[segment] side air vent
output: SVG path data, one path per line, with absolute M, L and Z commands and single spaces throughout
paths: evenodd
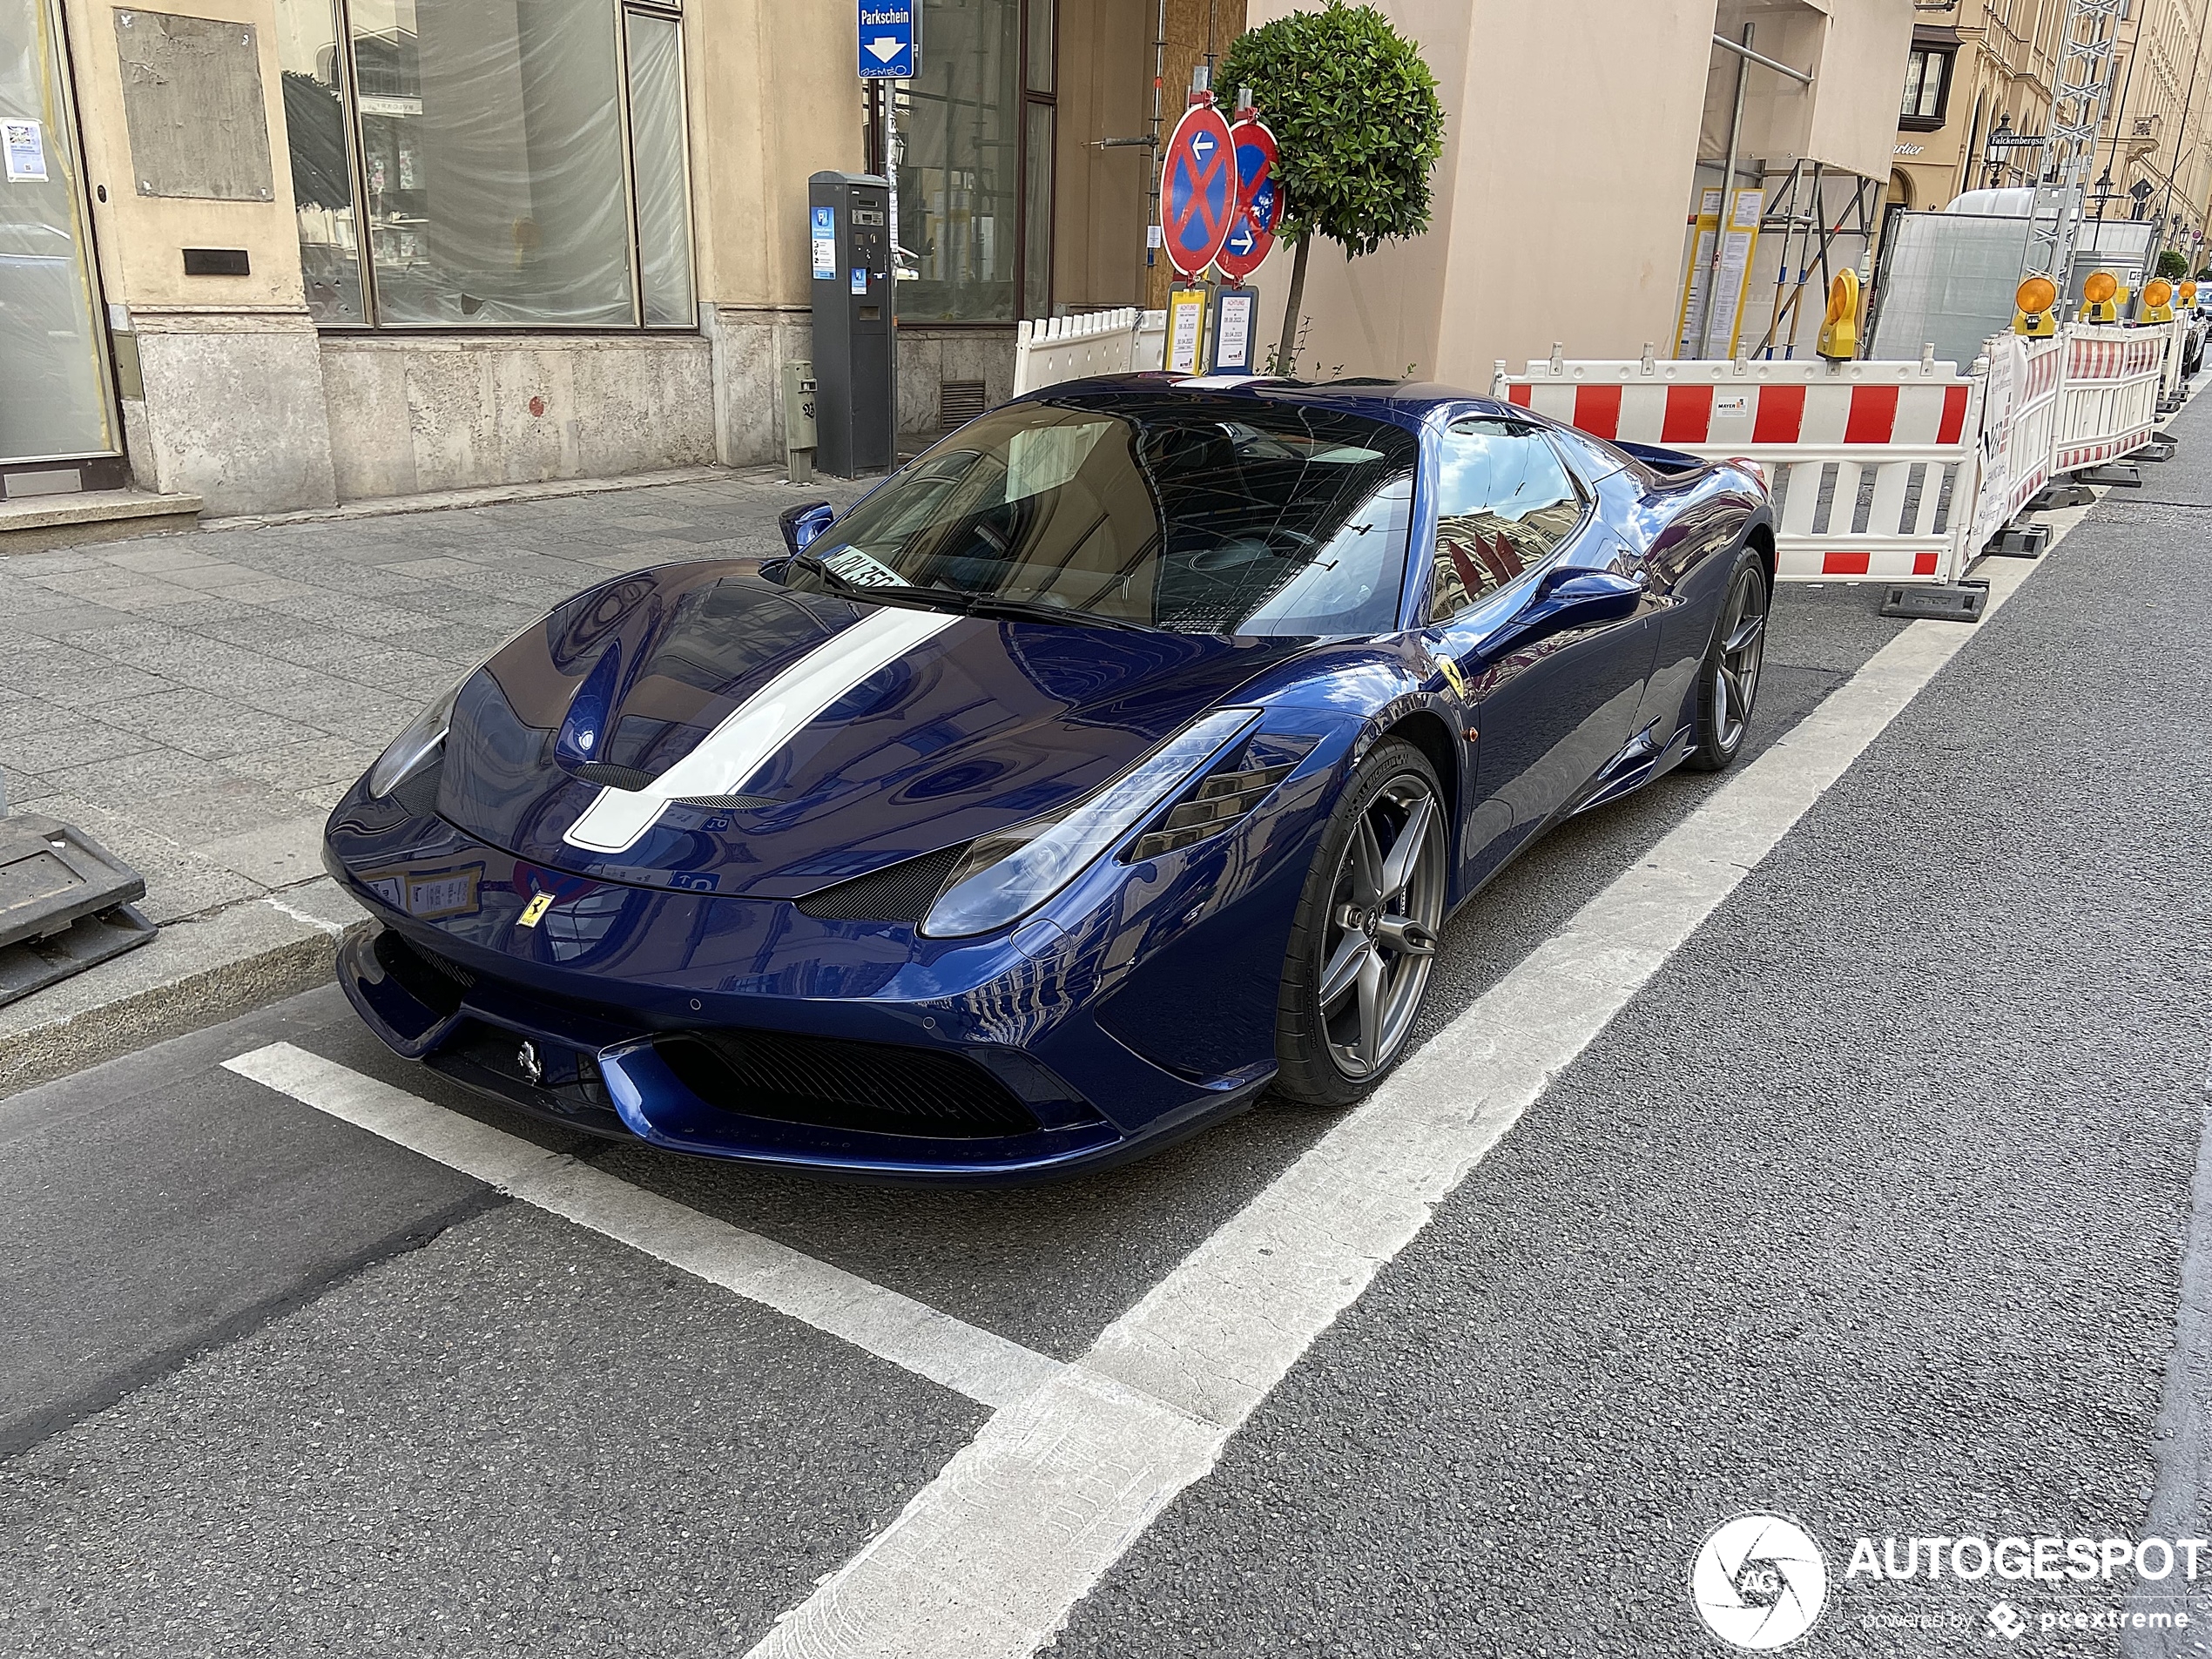
M 961 844 L 914 858 L 811 894 L 796 901 L 801 913 L 818 919 L 898 922 L 919 926 L 968 849 L 968 844 Z
M 584 782 L 632 792 L 643 791 L 651 785 L 658 774 L 642 769 L 598 762 L 591 762 L 575 766 L 573 774 Z
M 1210 773 L 1148 826 L 1123 854 L 1123 862 L 1134 862 L 1177 851 L 1226 831 L 1256 808 L 1291 772 L 1317 740 L 1278 738 L 1270 735 L 1255 739 L 1228 768 Z

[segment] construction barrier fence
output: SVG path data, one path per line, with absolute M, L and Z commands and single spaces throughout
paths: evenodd
M 1955 583 L 1984 547 L 2055 476 L 2116 461 L 2145 447 L 2155 433 L 2161 400 L 2176 387 L 2186 332 L 2173 325 L 2074 325 L 2047 341 L 1996 335 L 1968 371 L 1939 361 L 1534 361 L 1517 377 L 1499 363 L 1494 395 L 1605 438 L 1659 445 L 1707 459 L 1746 458 L 1765 468 L 1776 504 L 1779 579 L 1800 582 L 1857 577 L 1920 583 Z

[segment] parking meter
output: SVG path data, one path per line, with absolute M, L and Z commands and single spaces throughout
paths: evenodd
M 826 473 L 846 478 L 887 471 L 894 465 L 895 436 L 892 417 L 895 368 L 888 181 L 879 176 L 822 171 L 810 178 L 810 235 L 818 465 Z

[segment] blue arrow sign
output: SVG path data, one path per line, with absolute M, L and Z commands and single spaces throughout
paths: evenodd
M 861 78 L 912 78 L 916 70 L 914 30 L 914 0 L 858 0 L 859 74 Z

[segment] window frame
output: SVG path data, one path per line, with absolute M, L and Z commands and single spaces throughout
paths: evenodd
M 1041 0 L 1006 0 L 1017 9 L 1020 20 L 1015 98 L 1010 111 L 1015 160 L 1013 196 L 1015 227 L 1012 317 L 1007 320 L 895 317 L 895 327 L 938 333 L 1011 331 L 1022 321 L 1052 317 L 1059 192 L 1056 164 L 1061 136 L 1058 105 L 1062 78 L 1059 49 L 1063 38 L 1061 0 L 1042 0 L 1049 9 L 1053 42 L 1051 89 L 1040 91 L 1031 87 L 1028 69 L 1034 9 Z M 1032 313 L 1027 305 L 1029 174 L 1027 137 L 1030 108 L 1039 105 L 1052 109 L 1053 138 L 1043 247 L 1048 267 L 1042 310 Z M 887 80 L 873 83 L 864 103 L 865 152 L 869 165 L 887 173 L 895 159 L 885 154 L 882 98 L 895 98 L 906 83 Z M 920 51 L 922 0 L 914 0 L 918 47 Z M 902 105 L 900 124 L 902 149 L 909 129 Z
M 678 51 L 685 78 L 681 111 L 685 199 L 691 208 L 691 138 L 687 38 L 684 37 L 682 0 L 605 0 L 612 17 L 624 203 L 632 319 L 629 323 L 506 323 L 458 326 L 381 322 L 374 257 L 368 219 L 368 167 L 358 98 L 360 71 L 350 0 L 328 0 L 336 34 L 335 64 L 354 202 L 354 233 L 363 318 L 358 322 L 315 322 L 317 333 L 357 336 L 455 338 L 536 335 L 697 335 L 701 330 L 697 314 L 699 292 L 696 212 L 689 216 L 687 255 L 691 266 L 693 316 L 685 323 L 646 322 L 631 98 L 629 19 L 633 12 L 674 22 L 679 29 Z
M 1421 560 L 1420 580 L 1406 585 L 1417 590 L 1410 624 L 1414 630 L 1460 632 L 1470 630 L 1469 618 L 1483 617 L 1480 626 L 1486 632 L 1524 604 L 1542 577 L 1559 565 L 1591 528 L 1596 511 L 1597 489 L 1575 462 L 1575 458 L 1548 428 L 1521 418 L 1480 408 L 1461 408 L 1452 412 L 1433 428 L 1436 445 L 1426 541 L 1409 536 L 1409 557 Z M 1444 516 L 1441 502 L 1443 445 L 1453 427 L 1467 419 L 1494 421 L 1544 444 L 1554 457 L 1576 494 L 1582 511 L 1542 560 L 1528 565 L 1510 581 L 1445 617 L 1433 617 L 1439 527 Z
M 1956 54 L 1956 46 L 1916 44 L 1908 49 L 1908 86 L 1912 62 L 1917 59 L 1921 63 L 1920 105 L 1926 105 L 1926 77 L 1931 69 L 1939 74 L 1932 115 L 1904 111 L 1901 89 L 1898 131 L 1932 132 L 1946 125 Z

